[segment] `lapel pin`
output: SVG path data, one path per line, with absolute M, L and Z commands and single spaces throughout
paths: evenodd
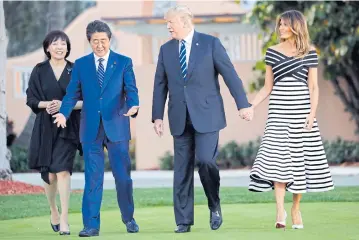
M 68 76 L 72 70 L 72 68 L 68 67 L 67 68 Z

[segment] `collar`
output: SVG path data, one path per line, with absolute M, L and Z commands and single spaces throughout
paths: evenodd
M 194 33 L 194 27 L 189 33 L 183 40 L 185 40 L 186 44 L 192 45 L 191 44 L 193 39 Z
M 103 58 L 105 62 L 107 62 L 109 57 L 110 53 L 111 50 L 109 50 L 107 54 L 105 56 L 101 57 L 99 57 L 94 53 L 95 62 L 97 63 L 100 58 Z

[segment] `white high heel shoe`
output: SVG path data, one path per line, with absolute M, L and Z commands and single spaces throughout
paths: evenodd
M 275 228 L 281 228 L 285 229 L 286 225 L 286 221 L 287 215 L 286 211 L 284 211 L 284 221 L 278 222 L 275 223 Z
M 294 224 L 292 225 L 292 229 L 303 229 L 304 227 L 302 218 L 301 213 L 300 211 L 299 214 L 302 224 Z

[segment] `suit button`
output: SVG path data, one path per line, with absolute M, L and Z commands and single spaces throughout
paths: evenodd
M 101 96 L 100 100 L 104 99 L 102 98 Z
M 184 104 L 186 104 L 186 101 L 183 101 Z
M 100 113 L 100 111 L 97 112 Z
M 186 85 L 183 87 L 186 88 Z

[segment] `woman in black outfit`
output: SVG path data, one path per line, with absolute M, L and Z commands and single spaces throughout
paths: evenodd
M 60 235 L 69 235 L 68 214 L 70 191 L 70 177 L 72 173 L 73 163 L 77 149 L 82 150 L 79 141 L 80 110 L 82 107 L 82 101 L 77 102 L 76 106 L 67 122 L 67 128 L 58 128 L 53 122 L 52 115 L 58 112 L 60 108 L 62 99 L 66 92 L 66 88 L 71 78 L 71 73 L 73 64 L 65 59 L 70 55 L 71 45 L 68 37 L 63 31 L 53 31 L 48 34 L 43 42 L 43 48 L 48 60 L 37 64 L 34 68 L 30 77 L 27 92 L 27 104 L 37 116 L 34 125 L 29 150 L 29 167 L 39 171 L 44 182 L 45 190 L 51 212 L 51 217 L 50 221 L 52 229 L 56 232 L 60 231 Z M 61 203 L 61 216 L 56 203 L 56 195 L 58 189 Z

